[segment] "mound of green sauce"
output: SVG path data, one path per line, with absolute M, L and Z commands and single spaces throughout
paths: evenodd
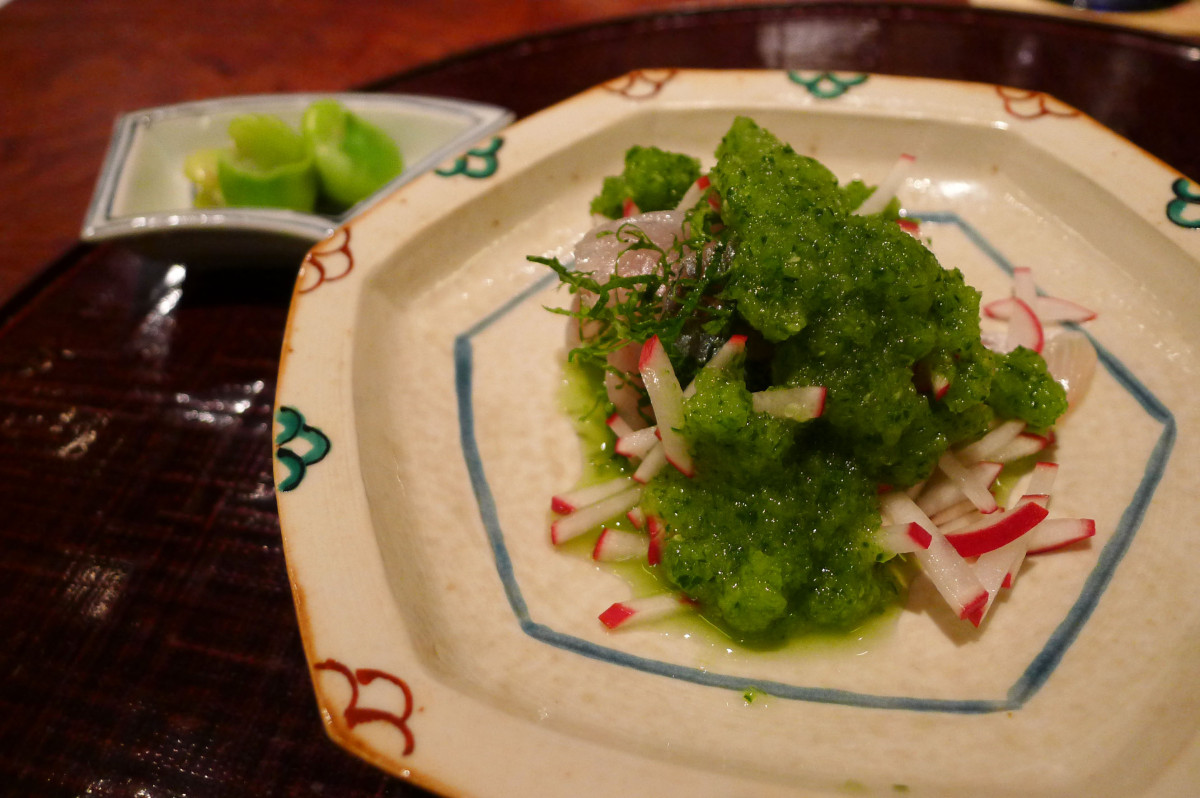
M 998 418 L 1018 418 L 1045 430 L 1066 410 L 1065 396 L 1038 354 L 1022 349 L 1003 356 L 986 349 L 980 342 L 979 296 L 956 269 L 945 269 L 924 245 L 895 224 L 895 208 L 867 217 L 852 213 L 871 190 L 856 181 L 843 186 L 824 165 L 797 152 L 748 118 L 737 118 L 721 142 L 709 177 L 720 198 L 719 212 L 702 199 L 690 214 L 691 247 L 715 252 L 702 279 L 689 288 L 708 294 L 693 318 L 664 339 L 679 375 L 696 375 L 697 392 L 685 404 L 684 434 L 691 447 L 697 473 L 691 479 L 668 467 L 648 483 L 642 507 L 662 518 L 668 531 L 659 568 L 662 579 L 698 602 L 703 613 L 736 636 L 758 638 L 855 627 L 897 600 L 903 591 L 871 537 L 880 524 L 877 496 L 882 486 L 904 488 L 928 477 L 947 448 L 976 439 Z M 617 214 L 631 187 L 655 185 L 660 201 L 643 191 L 637 206 L 644 211 L 670 208 L 696 178 L 694 158 L 638 148 L 593 207 Z M 824 415 L 804 424 L 753 412 L 749 393 L 772 386 L 824 385 L 828 391 Z M 737 332 L 749 336 L 746 356 L 723 370 L 702 369 L 695 337 L 723 339 Z M 587 361 L 587 345 L 573 354 Z

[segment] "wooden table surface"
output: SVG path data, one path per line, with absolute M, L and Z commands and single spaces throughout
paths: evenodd
M 166 0 L 13 0 L 0 9 L 0 188 L 0 238 L 6 254 L 0 268 L 0 302 L 7 298 L 76 240 L 117 114 L 136 109 L 224 95 L 307 90 L 328 91 L 352 88 L 467 49 L 601 19 L 665 9 L 737 5 L 739 0 L 439 0 L 288 0 L 173 2 Z

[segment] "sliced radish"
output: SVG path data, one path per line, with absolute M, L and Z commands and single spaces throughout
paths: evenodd
M 644 414 L 644 395 L 639 385 L 640 379 L 637 374 L 619 373 L 607 371 L 604 376 L 605 389 L 607 397 L 614 407 L 616 415 L 632 430 L 649 426 Z
M 753 412 L 799 421 L 807 421 L 818 417 L 823 413 L 827 391 L 824 386 L 799 386 L 801 387 L 773 388 L 751 394 Z
M 623 561 L 645 556 L 647 549 L 648 541 L 645 535 L 604 527 L 597 539 L 592 554 L 594 560 L 606 562 Z
M 660 440 L 645 455 L 632 477 L 634 481 L 643 484 L 647 483 L 667 465 L 667 456 Z
M 944 398 L 949 391 L 951 384 L 950 378 L 943 374 L 936 372 L 931 375 L 931 388 L 932 394 L 935 400 L 940 400 Z
M 621 491 L 635 486 L 634 481 L 626 476 L 613 479 L 557 494 L 551 498 L 551 509 L 556 513 L 565 515 L 609 497 Z
M 1036 302 L 1037 292 L 1031 268 L 1026 267 L 1014 267 L 1013 274 L 1012 297 L 1025 303 L 1032 310 Z
M 965 447 L 957 452 L 959 459 L 968 464 L 983 460 L 994 459 L 994 455 L 1001 450 L 1024 430 L 1026 425 L 1024 421 L 1018 420 L 1010 420 L 1001 423 L 992 429 L 977 441 Z
M 1064 322 L 1082 323 L 1096 318 L 1096 312 L 1075 302 L 1051 296 L 1037 296 L 1030 306 L 1043 325 Z M 990 318 L 1005 321 L 1010 319 L 1014 310 L 1013 297 L 1007 297 L 984 304 L 982 312 Z
M 658 432 L 666 460 L 687 476 L 693 476 L 694 468 L 687 442 L 680 432 L 684 422 L 683 403 L 683 393 L 665 349 L 657 336 L 652 336 L 644 345 L 639 363 L 639 367 L 655 416 Z
M 915 550 L 912 555 L 918 559 L 923 571 L 959 618 L 967 620 L 978 626 L 987 605 L 988 595 L 972 568 L 910 498 L 902 492 L 893 492 L 881 497 L 881 511 L 890 523 L 917 523 L 930 533 L 931 540 L 928 548 Z
M 654 566 L 661 563 L 662 548 L 666 533 L 666 529 L 660 519 L 652 515 L 647 515 L 647 528 L 649 539 L 646 555 L 648 565 Z
M 863 203 L 853 213 L 862 216 L 872 215 L 882 212 L 896 195 L 904 183 L 912 166 L 915 162 L 915 156 L 903 153 L 885 177 Z
M 1095 521 L 1092 519 L 1066 519 L 1057 518 L 1045 520 L 1028 534 L 1028 555 L 1040 554 L 1052 551 L 1092 537 L 1096 534 Z
M 641 530 L 645 527 L 646 521 L 646 515 L 640 506 L 633 508 L 626 513 L 626 517 L 635 529 Z
M 613 449 L 617 454 L 631 458 L 644 458 L 653 447 L 657 444 L 659 440 L 656 427 L 648 427 L 628 433 L 617 439 Z
M 1067 330 L 1051 338 L 1044 347 L 1043 354 L 1048 370 L 1052 377 L 1065 388 L 1069 407 L 1074 407 L 1089 389 L 1098 363 L 1098 355 L 1092 343 L 1084 333 L 1074 330 Z
M 951 531 L 949 526 L 971 514 L 982 518 L 986 517 L 977 511 L 974 504 L 965 498 L 957 503 L 929 515 L 934 524 L 945 532 Z
M 1013 584 L 1014 576 L 1024 559 L 1027 543 L 1023 536 L 993 551 L 982 554 L 973 565 L 976 573 L 989 595 L 984 611 L 984 616 L 992 605 L 1000 590 L 1009 587 Z
M 551 525 L 551 542 L 557 545 L 583 534 L 615 517 L 620 516 L 635 506 L 641 500 L 642 486 L 637 485 L 581 508 L 570 514 L 557 519 Z
M 723 369 L 729 366 L 737 356 L 745 351 L 747 336 L 739 334 L 730 337 L 706 363 L 703 368 Z M 685 399 L 691 398 L 696 392 L 696 385 L 694 379 L 686 388 L 683 393 Z
M 977 472 L 967 467 L 952 452 L 947 452 L 938 460 L 938 468 L 951 480 L 957 485 L 962 492 L 976 507 L 982 513 L 992 513 L 998 508 L 995 498 L 990 490 L 992 479 L 985 479 L 987 472 Z
M 948 533 L 944 536 L 962 557 L 976 557 L 999 548 L 1017 539 L 1028 532 L 1045 519 L 1048 513 L 1045 507 L 1036 502 L 1023 499 L 1014 509 L 997 513 L 995 520 L 990 519 L 986 525 Z
M 1007 445 L 993 455 L 996 461 L 1002 463 L 1010 463 L 1042 452 L 1054 442 L 1053 434 L 1039 435 L 1023 432 Z
M 606 420 L 607 425 L 618 439 L 630 434 L 635 431 L 630 424 L 622 418 L 619 412 L 613 411 Z
M 672 594 L 660 594 L 641 598 L 637 598 L 615 603 L 599 615 L 600 622 L 610 629 L 626 628 L 642 623 L 663 618 L 687 608 L 691 605 L 679 596 Z
M 1033 467 L 1025 493 L 1030 494 L 1036 494 L 1051 495 L 1060 465 L 1052 462 L 1040 461 Z
M 898 226 L 915 238 L 919 238 L 920 232 L 919 224 L 916 220 L 909 218 L 899 218 L 896 220 Z
M 1008 334 L 1005 340 L 1004 351 L 1008 352 L 1021 347 L 1040 353 L 1044 346 L 1045 339 L 1043 327 L 1037 316 L 1029 305 L 1021 299 L 1012 297 L 1013 311 L 1009 320 Z
M 640 214 L 640 210 L 631 198 L 626 198 L 623 204 L 622 213 L 624 217 L 632 217 Z
M 935 516 L 961 502 L 966 496 L 958 480 L 946 475 L 943 469 L 916 498 L 918 506 L 937 523 L 941 524 Z M 972 483 L 982 486 L 985 490 L 989 490 L 1003 469 L 1003 464 L 989 461 L 979 461 L 968 467 L 969 479 Z
M 910 522 L 882 526 L 876 539 L 880 547 L 895 554 L 902 554 L 915 552 L 919 549 L 927 549 L 932 541 L 932 536 L 926 529 L 916 522 Z

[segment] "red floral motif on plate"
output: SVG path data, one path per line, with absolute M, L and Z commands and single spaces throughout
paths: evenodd
M 415 743 L 414 736 L 406 723 L 413 712 L 413 699 L 410 687 L 401 679 L 381 670 L 361 668 L 353 670 L 341 662 L 331 658 L 313 666 L 320 671 L 332 671 L 340 674 L 345 678 L 351 689 L 351 697 L 342 714 L 348 728 L 352 729 L 359 724 L 380 721 L 390 724 L 403 734 L 405 741 L 405 746 L 401 754 L 408 755 L 412 753 Z M 383 679 L 399 688 L 404 698 L 404 708 L 399 714 L 388 710 L 359 706 L 360 686 L 367 686 L 377 679 Z
M 304 284 L 298 289 L 298 293 L 308 293 L 328 282 L 333 282 L 346 276 L 354 269 L 354 260 L 350 247 L 351 231 L 349 227 L 339 227 L 328 238 L 314 246 L 306 255 L 303 262 L 303 274 Z M 316 276 L 310 279 L 310 274 Z

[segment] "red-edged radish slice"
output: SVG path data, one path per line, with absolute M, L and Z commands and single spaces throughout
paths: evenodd
M 1000 590 L 1012 585 L 1015 573 L 1024 559 L 1027 544 L 1023 537 L 992 551 L 982 554 L 973 565 L 976 573 L 989 595 L 984 614 L 989 610 Z
M 1036 299 L 1035 310 L 1043 323 L 1068 322 L 1080 323 L 1092 320 L 1098 316 L 1096 312 L 1086 307 L 1072 301 L 1050 296 L 1041 296 Z
M 630 434 L 635 431 L 630 424 L 622 418 L 619 412 L 613 411 L 606 420 L 606 423 L 618 440 L 623 437 Z
M 1041 461 L 1036 463 L 1031 473 L 1030 478 L 1025 490 L 1025 494 L 1040 494 L 1050 496 L 1058 473 L 1059 465 L 1053 462 Z
M 659 440 L 645 455 L 632 477 L 634 481 L 643 484 L 647 483 L 665 467 L 667 463 L 666 454 L 661 442 Z
M 1038 295 L 1032 272 L 1029 267 L 1014 267 L 1013 274 L 1012 296 L 1033 309 Z
M 968 515 L 973 514 L 981 518 L 985 517 L 977 511 L 973 503 L 966 499 L 963 499 L 957 503 L 929 515 L 934 524 L 945 532 L 950 531 L 951 525 Z
M 648 541 L 645 535 L 604 527 L 599 535 L 593 548 L 592 556 L 595 561 L 611 562 L 623 561 L 645 556 L 647 549 Z
M 702 175 L 687 190 L 675 208 L 676 211 L 686 211 L 691 209 L 701 198 L 707 194 L 712 182 L 707 175 Z M 715 210 L 719 210 L 719 200 L 714 196 L 709 195 L 709 203 Z
M 908 218 L 899 218 L 896 220 L 898 226 L 915 238 L 919 238 L 920 234 L 920 230 L 918 222 L 914 219 Z
M 609 629 L 626 628 L 666 617 L 689 607 L 689 603 L 681 597 L 674 594 L 661 594 L 646 597 L 631 599 L 615 603 L 599 615 L 600 622 Z
M 609 497 L 621 491 L 635 486 L 634 481 L 627 477 L 619 477 L 554 495 L 551 501 L 551 508 L 553 512 L 565 515 Z
M 706 363 L 703 368 L 723 369 L 729 366 L 735 358 L 745 351 L 747 336 L 739 334 L 730 337 Z M 694 379 L 685 389 L 683 393 L 685 399 L 691 398 L 696 393 L 696 387 Z
M 977 441 L 959 450 L 957 454 L 961 461 L 968 464 L 980 461 L 993 459 L 995 454 L 1000 451 L 1023 431 L 1026 425 L 1024 421 L 1018 420 L 1010 420 L 1001 423 L 992 429 Z
M 618 516 L 623 515 L 641 500 L 642 486 L 636 485 L 555 520 L 551 525 L 551 542 L 557 545 L 583 534 Z
M 892 492 L 881 497 L 881 511 L 890 523 L 917 523 L 930 533 L 930 544 L 928 548 L 916 550 L 913 554 L 918 560 L 923 571 L 960 619 L 970 620 L 977 627 L 987 606 L 988 594 L 971 567 L 909 497 L 901 492 Z
M 801 387 L 773 388 L 751 394 L 752 408 L 755 412 L 798 421 L 807 421 L 818 417 L 823 413 L 827 391 L 824 386 L 799 386 Z
M 956 483 L 962 492 L 976 507 L 982 513 L 992 513 L 998 508 L 995 498 L 990 490 L 992 479 L 984 479 L 986 472 L 976 472 L 965 466 L 952 452 L 947 452 L 938 460 L 938 467 L 948 478 Z
M 927 549 L 931 543 L 932 537 L 930 533 L 918 523 L 909 522 L 882 526 L 878 533 L 876 540 L 880 547 L 895 554 L 902 554 L 915 552 L 919 549 Z
M 931 375 L 931 388 L 932 394 L 935 400 L 940 400 L 944 398 L 949 391 L 951 384 L 950 378 L 943 374 L 936 372 Z
M 1030 433 L 1022 433 L 992 457 L 999 463 L 1009 463 L 1042 452 L 1054 442 L 1054 438 L 1052 432 L 1044 436 Z
M 1019 347 L 1023 347 L 1039 353 L 1043 350 L 1045 341 L 1044 330 L 1040 321 L 1030 306 L 1020 299 L 1013 297 L 1013 310 L 1009 323 L 1007 336 L 1005 340 L 1004 351 L 1009 352 Z
M 853 214 L 864 216 L 876 214 L 882 212 L 896 195 L 904 183 L 912 166 L 915 162 L 915 156 L 906 153 L 901 155 L 889 172 L 867 199 L 855 210 Z
M 636 430 L 650 425 L 643 412 L 644 407 L 643 394 L 639 387 L 637 374 L 620 374 L 609 371 L 604 376 L 606 394 L 616 413 L 630 429 Z
M 1092 320 L 1097 316 L 1095 311 L 1071 301 L 1052 296 L 1037 296 L 1031 306 L 1035 313 L 1043 325 L 1067 322 L 1080 323 Z M 987 317 L 1004 321 L 1010 320 L 1013 312 L 1014 304 L 1010 296 L 984 304 L 982 311 Z
M 1094 519 L 1068 519 L 1057 518 L 1045 520 L 1028 534 L 1028 555 L 1047 553 L 1087 539 L 1094 536 L 1096 532 Z
M 1022 500 L 1014 509 L 999 513 L 997 518 L 984 526 L 971 528 L 945 534 L 946 538 L 959 554 L 964 557 L 976 557 L 999 548 L 1021 537 L 1043 521 L 1048 514 L 1046 508 L 1035 501 Z
M 657 427 L 647 427 L 640 430 L 633 431 L 626 435 L 618 438 L 614 446 L 614 450 L 617 454 L 631 458 L 644 458 L 648 453 L 658 442 Z
M 650 514 L 647 518 L 647 528 L 649 539 L 647 550 L 647 564 L 653 566 L 660 564 L 661 560 L 663 542 L 667 531 L 660 519 Z
M 966 496 L 958 480 L 950 477 L 942 470 L 938 477 L 930 480 L 924 491 L 916 497 L 917 505 L 940 526 L 935 516 L 962 501 Z M 1002 464 L 989 461 L 979 461 L 968 467 L 969 478 L 973 483 L 989 489 L 995 482 L 1003 468 Z
M 1078 330 L 1067 330 L 1051 338 L 1046 344 L 1042 353 L 1051 376 L 1063 386 L 1066 392 L 1069 407 L 1073 408 L 1086 393 L 1090 387 L 1098 362 L 1097 352 L 1086 335 Z
M 642 530 L 646 524 L 646 515 L 643 509 L 639 506 L 633 508 L 626 513 L 626 517 L 635 529 Z
M 687 476 L 693 475 L 694 468 L 687 442 L 680 432 L 684 422 L 683 403 L 683 393 L 665 349 L 657 336 L 653 336 L 644 344 L 639 364 L 639 368 L 654 412 L 658 430 L 666 460 Z
M 631 198 L 625 198 L 622 209 L 622 215 L 627 218 L 638 215 L 642 212 Z

